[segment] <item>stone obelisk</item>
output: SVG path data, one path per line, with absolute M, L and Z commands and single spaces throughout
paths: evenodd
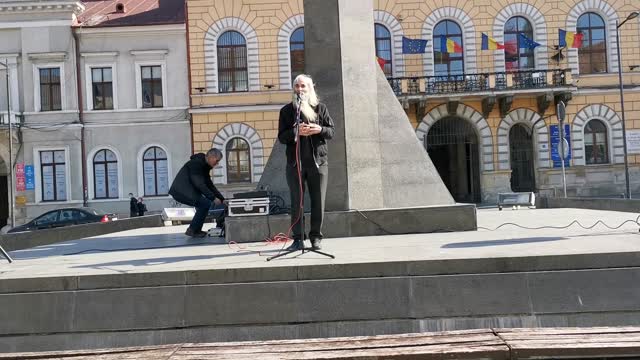
M 403 109 L 389 85 L 375 58 L 373 0 L 304 0 L 305 24 L 305 71 L 313 78 L 321 101 L 326 104 L 336 125 L 336 137 L 329 142 L 329 183 L 326 202 L 326 211 L 374 209 L 454 204 L 454 201 L 416 135 Z M 265 170 L 261 183 L 278 192 L 288 202 L 288 193 L 284 176 L 284 147 L 277 143 Z

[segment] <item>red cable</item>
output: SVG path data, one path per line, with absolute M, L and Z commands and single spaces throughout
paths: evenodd
M 265 238 L 263 246 L 267 246 L 273 244 L 283 243 L 281 250 L 282 252 L 287 242 L 295 240 L 290 237 L 291 232 L 296 224 L 297 225 L 301 218 L 304 209 L 302 209 L 303 205 L 303 190 L 301 174 L 301 160 L 299 156 L 300 148 L 300 122 L 293 126 L 298 126 L 296 134 L 296 163 L 299 185 L 299 195 L 300 201 L 298 207 L 299 211 L 296 219 L 288 229 L 286 234 L 281 232 L 271 237 Z M 234 242 L 228 242 L 228 246 L 233 249 L 230 245 L 236 245 L 239 250 L 245 250 L 247 249 Z M 300 107 L 299 105 L 296 114 L 296 121 L 300 116 Z M 302 233 L 301 236 L 305 236 Z

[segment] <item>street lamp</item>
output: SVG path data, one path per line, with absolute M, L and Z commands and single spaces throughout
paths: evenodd
M 12 228 L 15 226 L 14 199 L 14 191 L 13 168 L 13 157 L 12 134 L 12 126 L 10 113 L 9 72 L 9 66 L 8 61 L 6 58 L 4 63 L 0 62 L 0 65 L 4 66 L 6 70 L 6 89 L 7 111 L 8 130 L 9 136 L 9 177 L 10 195 L 9 199 L 10 209 L 10 224 Z
M 617 44 L 618 66 L 619 87 L 621 107 L 622 119 L 623 144 L 624 156 L 625 185 L 625 199 L 631 199 L 630 187 L 629 180 L 629 175 L 627 151 L 627 145 L 625 117 L 624 102 L 623 85 L 622 74 L 621 55 L 619 33 L 619 28 L 623 25 L 628 21 L 638 17 L 640 13 L 635 11 L 628 15 L 626 19 L 620 23 L 616 20 L 616 38 Z

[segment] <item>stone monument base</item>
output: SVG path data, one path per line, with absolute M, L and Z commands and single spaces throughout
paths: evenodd
M 322 231 L 325 238 L 353 237 L 398 234 L 429 233 L 439 232 L 470 231 L 477 230 L 476 207 L 472 204 L 453 204 L 455 205 L 375 209 L 326 212 Z M 230 217 L 226 218 L 226 239 L 237 243 L 261 241 L 280 232 L 286 233 L 290 226 L 290 217 L 287 213 L 282 215 Z M 309 228 L 309 213 L 305 215 L 307 232 Z

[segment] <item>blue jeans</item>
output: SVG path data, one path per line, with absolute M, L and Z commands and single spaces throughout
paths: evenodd
M 193 218 L 189 227 L 193 232 L 197 232 L 201 231 L 206 217 L 210 208 L 212 204 L 212 201 L 202 195 L 195 204 L 196 212 Z

